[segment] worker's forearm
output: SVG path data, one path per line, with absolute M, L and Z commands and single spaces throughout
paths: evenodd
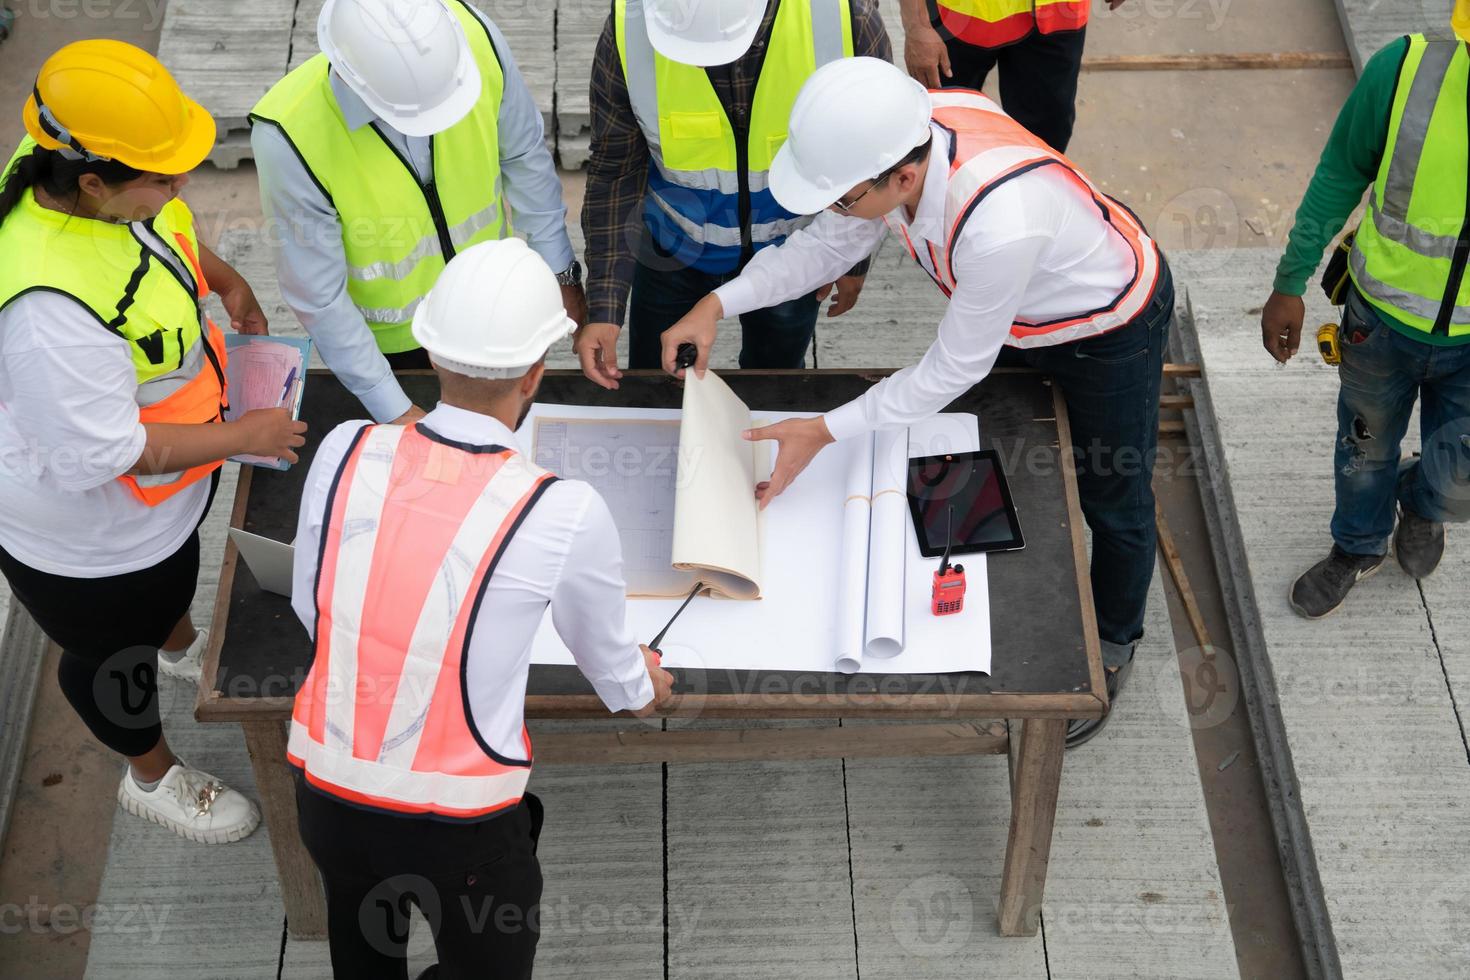
M 228 293 L 241 286 L 246 284 L 242 275 L 200 241 L 199 254 L 201 268 L 210 289 L 217 293 Z
M 179 472 L 198 466 L 222 460 L 246 452 L 247 443 L 245 430 L 237 423 L 227 422 L 208 424 L 144 423 L 147 438 L 141 455 L 129 472 L 133 475 L 152 475 Z
M 930 20 L 925 0 L 899 0 L 899 5 L 902 26 L 906 32 L 921 28 L 928 28 L 932 26 Z

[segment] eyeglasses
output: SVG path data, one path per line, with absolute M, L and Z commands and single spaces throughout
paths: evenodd
M 833 207 L 837 208 L 842 214 L 850 214 L 852 209 L 866 196 L 888 180 L 893 174 L 896 168 L 890 168 L 879 175 L 870 186 L 850 202 L 844 202 L 840 199 L 833 202 Z

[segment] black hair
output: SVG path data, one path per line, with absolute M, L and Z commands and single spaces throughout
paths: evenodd
M 930 137 L 920 144 L 912 149 L 901 159 L 885 170 L 878 179 L 882 180 L 890 176 L 899 169 L 907 165 L 920 164 L 928 158 L 933 142 L 931 133 Z
M 115 186 L 137 178 L 143 172 L 115 161 L 107 160 L 96 161 L 70 160 L 57 151 L 47 150 L 37 144 L 28 156 L 20 157 L 6 175 L 0 190 L 0 223 L 4 220 L 19 203 L 28 188 L 39 187 L 52 197 L 59 200 L 75 199 L 79 192 L 79 178 L 87 173 L 96 174 L 106 185 Z

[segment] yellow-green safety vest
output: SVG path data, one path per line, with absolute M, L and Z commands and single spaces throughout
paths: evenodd
M 1393 100 L 1386 146 L 1368 205 L 1368 212 L 1356 235 L 1349 259 L 1350 276 L 1366 300 L 1384 313 L 1415 329 L 1448 338 L 1470 336 L 1470 285 L 1465 274 L 1470 255 L 1470 196 L 1466 192 L 1470 171 L 1470 128 L 1467 124 L 1467 96 L 1470 92 L 1470 54 L 1464 41 L 1431 39 L 1410 34 Z
M 135 400 L 144 423 L 203 424 L 222 420 L 226 386 L 223 335 L 202 312 L 200 299 L 207 293 L 192 213 L 181 199 L 170 200 L 153 219 L 128 225 L 71 216 L 40 206 L 29 188 L 0 226 L 0 310 L 30 292 L 50 292 L 70 298 L 93 315 L 101 327 L 127 341 L 137 381 Z M 120 477 L 145 504 L 155 505 L 221 466 L 218 461 L 181 472 Z M 170 251 L 178 266 L 146 245 L 139 226 L 151 231 Z M 2 172 L 7 176 L 17 159 L 30 153 L 36 143 L 27 136 Z
M 746 253 L 778 242 L 811 219 L 782 209 L 768 188 L 768 173 L 776 153 L 786 140 L 791 109 L 802 84 L 820 65 L 854 54 L 849 0 L 780 0 L 747 119 L 730 120 L 704 68 L 679 63 L 657 54 L 646 35 L 642 0 L 617 0 L 614 10 L 615 36 L 632 108 L 653 157 L 644 204 L 644 220 L 659 247 L 687 266 L 716 274 L 735 270 Z M 748 130 L 744 143 L 737 141 L 737 128 Z
M 449 3 L 468 39 L 482 79 L 481 99 L 464 119 L 430 139 L 433 178 L 426 187 L 374 123 L 350 131 L 330 87 L 330 65 L 324 54 L 315 55 L 276 84 L 251 111 L 252 123 L 273 125 L 281 132 L 339 215 L 347 264 L 347 293 L 373 332 L 379 349 L 389 354 L 418 348 L 411 334 L 412 315 L 449 260 L 461 250 L 476 243 L 508 237 L 512 230 L 502 191 L 499 158 L 498 119 L 505 78 L 487 28 L 461 0 Z M 290 215 L 282 215 L 283 234 L 291 234 Z

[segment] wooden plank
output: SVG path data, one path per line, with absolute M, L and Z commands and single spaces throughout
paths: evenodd
M 1016 756 L 1010 824 L 1000 896 L 999 929 L 1003 936 L 1034 936 L 1039 928 L 1041 907 L 1046 881 L 1061 773 L 1066 721 L 1029 719 L 1021 722 Z
M 1196 597 L 1192 589 L 1181 557 L 1164 513 L 1162 503 L 1156 499 L 1155 510 L 1159 548 L 1171 577 L 1174 582 L 1197 644 L 1202 648 L 1210 646 L 1209 635 Z
M 669 767 L 667 774 L 667 899 L 669 914 L 668 976 L 673 980 L 700 978 L 811 978 L 815 980 L 847 980 L 856 977 L 851 884 L 849 879 L 842 763 L 836 760 L 802 763 L 766 762 Z
M 1464 972 L 1463 911 L 1470 851 L 1462 801 L 1470 797 L 1470 768 L 1442 653 L 1443 631 L 1432 624 L 1417 586 L 1390 561 L 1378 575 L 1360 585 L 1331 619 L 1309 623 L 1290 610 L 1286 596 L 1295 577 L 1326 554 L 1330 544 L 1338 373 L 1308 352 L 1279 369 L 1260 348 L 1257 306 L 1271 288 L 1276 252 L 1238 248 L 1223 267 L 1217 255 L 1173 254 L 1192 303 L 1261 621 L 1321 880 L 1345 976 L 1448 976 Z M 1308 291 L 1308 324 L 1336 319 L 1338 312 Z M 1450 534 L 1450 553 L 1462 560 L 1467 539 Z M 1189 273 L 1196 260 L 1209 274 Z M 1263 411 L 1263 406 L 1285 406 L 1289 411 Z
M 319 874 L 299 836 L 295 798 L 295 781 L 286 760 L 287 739 L 285 726 L 274 719 L 242 724 L 244 735 L 256 781 L 263 820 L 268 828 L 286 916 L 289 933 L 305 939 L 320 938 L 326 935 L 326 907 Z
M 1084 58 L 1082 65 L 1083 71 L 1217 70 L 1351 68 L 1352 60 L 1348 55 L 1331 52 L 1292 51 L 1288 52 L 1170 54 L 1126 55 L 1099 56 Z
M 715 762 L 792 761 L 840 758 L 875 758 L 917 756 L 955 756 L 1005 753 L 1008 737 L 1002 725 L 999 730 L 965 723 L 948 724 L 869 726 L 861 728 L 746 728 L 686 731 L 632 730 L 592 733 L 559 733 L 540 736 L 536 743 L 537 765 L 645 763 L 662 762 L 688 764 Z

